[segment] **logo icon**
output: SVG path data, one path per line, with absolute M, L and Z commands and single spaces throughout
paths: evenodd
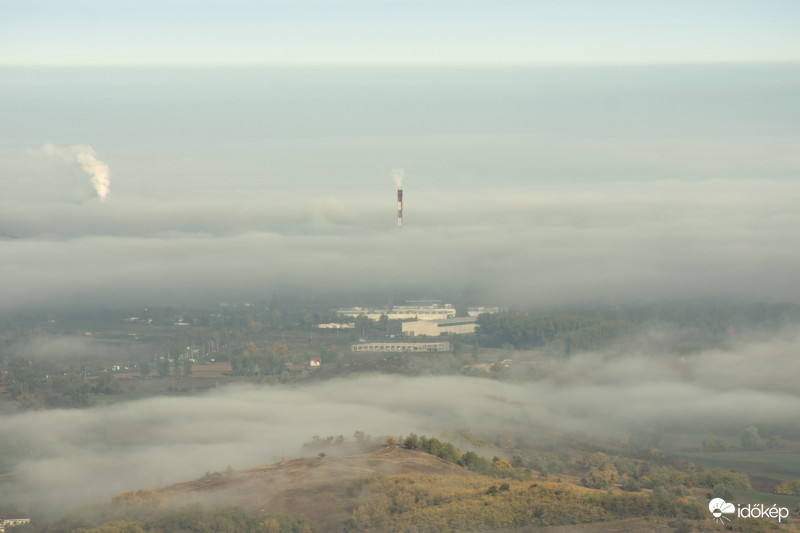
M 725 502 L 722 498 L 714 498 L 709 503 L 709 510 L 714 518 L 713 519 L 722 524 L 726 520 L 730 522 L 732 520 L 724 515 L 726 514 L 735 514 L 736 509 L 734 504 Z

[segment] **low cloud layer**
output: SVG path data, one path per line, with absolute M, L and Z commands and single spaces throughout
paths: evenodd
M 532 443 L 547 428 L 616 439 L 644 428 L 662 429 L 672 434 L 692 433 L 697 445 L 708 430 L 733 440 L 744 427 L 755 424 L 765 437 L 776 433 L 786 438 L 800 438 L 800 397 L 792 379 L 800 370 L 796 354 L 800 346 L 800 331 L 790 329 L 769 339 L 741 341 L 731 348 L 682 357 L 643 350 L 577 356 L 550 369 L 546 380 L 516 383 L 465 377 L 405 377 L 378 375 L 292 386 L 228 387 L 194 397 L 149 399 L 84 410 L 54 410 L 2 416 L 3 444 L 11 449 L 27 450 L 13 468 L 13 499 L 21 504 L 43 505 L 55 511 L 129 490 L 153 487 L 202 476 L 205 471 L 250 467 L 306 453 L 300 447 L 315 435 L 350 435 L 359 430 L 375 436 L 420 433 L 431 435 L 463 429 L 491 441 L 504 431 Z
M 800 301 L 799 211 L 797 65 L 720 65 L 604 68 L 417 69 L 413 68 L 71 69 L 6 70 L 0 105 L 5 105 L 0 160 L 3 195 L 0 199 L 0 311 L 59 305 L 176 305 L 271 297 L 276 291 L 297 289 L 310 296 L 337 290 L 339 295 L 401 293 L 436 298 L 442 291 L 475 295 L 477 301 L 523 308 L 690 299 Z M 114 192 L 105 202 L 89 201 L 86 179 L 57 161 L 30 155 L 46 141 L 63 147 L 89 141 L 114 170 Z M 402 231 L 397 228 L 396 190 L 389 178 L 401 166 L 405 171 Z M 76 147 L 45 150 L 67 155 L 78 165 Z
M 140 305 L 219 302 L 245 295 L 268 298 L 277 291 L 296 289 L 310 295 L 339 291 L 384 293 L 396 289 L 470 291 L 493 302 L 522 308 L 591 303 L 612 305 L 674 299 L 713 299 L 723 301 L 800 300 L 800 251 L 791 243 L 800 242 L 800 185 L 790 181 L 715 180 L 698 182 L 607 183 L 584 187 L 554 186 L 455 191 L 443 197 L 406 190 L 404 228 L 397 229 L 394 192 L 388 186 L 385 196 L 316 196 L 291 193 L 227 192 L 210 196 L 189 193 L 177 198 L 116 198 L 104 204 L 82 205 L 57 204 L 5 205 L 0 212 L 0 227 L 17 238 L 0 241 L 4 259 L 0 267 L 1 308 L 9 310 L 71 301 L 80 304 Z

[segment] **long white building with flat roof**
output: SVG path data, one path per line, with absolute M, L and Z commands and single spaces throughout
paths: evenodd
M 357 352 L 441 352 L 450 350 L 450 346 L 449 342 L 393 342 L 376 342 L 374 343 L 366 343 L 356 344 L 351 346 L 352 351 Z
M 362 315 L 373 320 L 378 320 L 384 315 L 393 320 L 406 320 L 410 319 L 421 320 L 441 320 L 456 317 L 456 309 L 450 304 L 446 304 L 442 305 L 440 301 L 436 300 L 421 300 L 419 301 L 407 301 L 405 305 L 395 305 L 391 309 L 385 308 L 356 307 L 336 309 L 336 312 L 341 316 L 355 318 Z
M 465 317 L 461 318 L 452 318 L 440 320 L 427 321 L 423 320 L 402 322 L 402 334 L 408 336 L 439 336 L 445 334 L 470 334 L 475 332 L 477 325 L 477 318 L 473 317 Z
M 470 307 L 467 309 L 467 313 L 469 316 L 476 317 L 482 314 L 491 314 L 498 313 L 502 310 L 498 307 L 494 307 L 479 306 L 475 307 Z

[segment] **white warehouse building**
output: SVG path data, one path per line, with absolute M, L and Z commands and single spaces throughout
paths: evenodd
M 414 319 L 426 321 L 440 320 L 456 317 L 456 309 L 450 304 L 440 305 L 439 301 L 410 301 L 405 303 L 412 305 L 394 306 L 388 316 L 391 319 L 399 320 Z
M 377 342 L 373 343 L 364 343 L 352 345 L 351 350 L 355 352 L 441 352 L 450 350 L 450 346 L 449 342 L 415 342 L 411 343 L 395 342 Z
M 494 307 L 478 306 L 476 307 L 470 307 L 467 309 L 467 313 L 469 316 L 476 317 L 482 314 L 493 314 L 498 313 L 502 310 L 500 308 L 495 306 Z
M 342 308 L 335 311 L 341 316 L 355 318 L 362 315 L 373 320 L 378 320 L 384 315 L 393 320 L 406 320 L 410 319 L 423 320 L 440 320 L 456 317 L 456 309 L 450 304 L 441 305 L 440 300 L 422 300 L 418 301 L 407 301 L 405 305 L 395 305 L 391 309 L 383 308 L 355 307 L 349 308 Z
M 439 320 L 427 321 L 423 320 L 404 322 L 402 324 L 402 331 L 403 335 L 412 336 L 439 336 L 445 334 L 470 334 L 475 332 L 477 326 L 476 317 L 466 317 L 462 318 L 454 318 Z
M 355 318 L 363 315 L 372 320 L 379 320 L 381 316 L 388 315 L 389 309 L 361 307 L 352 307 L 350 308 L 341 308 L 336 310 L 337 314 L 344 317 Z

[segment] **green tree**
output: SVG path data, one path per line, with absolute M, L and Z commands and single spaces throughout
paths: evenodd
M 47 400 L 48 404 L 53 406 L 64 405 L 86 405 L 89 401 L 89 396 L 92 389 L 91 385 L 84 377 L 77 373 L 73 372 L 69 372 L 65 375 L 59 375 L 51 380 L 52 391 L 58 394 L 58 396 L 52 395 L 48 396 Z
M 190 376 L 192 375 L 193 361 L 189 360 L 185 360 L 183 364 L 183 372 L 184 376 Z
M 415 433 L 411 433 L 404 439 L 403 444 L 404 448 L 415 449 L 420 449 L 420 439 Z
M 102 373 L 97 383 L 94 387 L 94 393 L 111 394 L 116 394 L 120 392 L 121 388 L 120 380 L 108 373 Z
M 374 325 L 374 321 L 365 315 L 359 315 L 355 320 L 355 330 L 361 335 L 366 335 L 366 332 L 372 329 Z
M 301 327 L 308 327 L 316 325 L 320 322 L 319 316 L 318 316 L 310 311 L 307 311 L 301 319 L 300 323 Z
M 785 481 L 781 483 L 774 489 L 774 493 L 777 494 L 800 496 L 800 480 L 793 481 Z
M 152 369 L 151 368 L 150 363 L 146 361 L 142 361 L 144 362 L 139 363 L 139 369 L 140 373 L 143 378 L 147 378 L 150 374 Z
M 252 357 L 244 355 L 236 355 L 231 357 L 232 373 L 238 376 L 252 376 L 255 372 L 256 359 Z
M 478 317 L 476 334 L 483 344 L 489 346 L 500 346 L 509 345 L 515 348 L 535 348 L 551 343 L 557 344 L 566 355 L 575 350 L 583 350 L 606 346 L 615 340 L 636 332 L 636 326 L 628 322 L 562 315 L 549 315 L 531 316 L 526 314 L 509 312 L 502 312 L 493 314 L 483 314 Z
M 724 484 L 721 484 L 713 487 L 713 496 L 729 501 L 735 499 L 735 495 L 731 488 Z
M 82 532 L 89 533 L 145 533 L 145 530 L 143 529 L 137 524 L 133 522 L 123 521 L 118 521 L 114 522 L 111 522 L 95 528 L 87 530 L 88 529 L 81 529 Z
M 452 344 L 452 353 L 454 357 L 458 358 L 462 358 L 466 351 L 466 345 L 459 341 L 454 341 Z
M 164 378 L 169 375 L 169 371 L 170 365 L 168 359 L 159 359 L 157 363 L 157 371 L 160 377 Z
M 768 438 L 766 443 L 767 447 L 771 449 L 780 448 L 783 446 L 783 442 L 782 438 L 778 435 L 773 435 Z
M 704 436 L 702 443 L 703 450 L 708 451 L 724 451 L 726 448 L 724 442 L 712 433 L 709 433 Z
M 761 439 L 755 426 L 748 426 L 739 434 L 740 443 L 743 450 L 760 450 L 766 448 L 766 442 L 762 439 Z

